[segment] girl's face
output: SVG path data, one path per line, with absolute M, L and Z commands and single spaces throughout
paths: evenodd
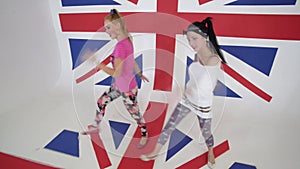
M 111 38 L 112 39 L 117 39 L 118 35 L 118 31 L 117 27 L 118 28 L 116 23 L 112 22 L 108 20 L 105 20 L 104 23 L 104 27 L 105 25 L 106 32 Z
M 199 52 L 205 45 L 206 47 L 206 41 L 204 37 L 199 34 L 198 34 L 194 32 L 190 31 L 185 35 L 187 35 L 187 39 L 189 43 L 189 44 L 193 49 L 195 52 Z

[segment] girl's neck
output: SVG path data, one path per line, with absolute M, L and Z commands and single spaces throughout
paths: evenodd
M 126 38 L 127 38 L 127 35 L 126 37 L 124 33 L 120 33 L 117 37 L 117 39 L 116 37 L 117 41 L 120 41 Z
M 213 54 L 209 48 L 205 48 L 201 49 L 201 50 L 197 52 L 197 56 L 200 61 L 200 63 L 205 65 L 207 61 Z

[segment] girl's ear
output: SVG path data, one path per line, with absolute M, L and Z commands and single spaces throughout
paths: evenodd
M 114 23 L 117 29 L 117 30 L 121 30 L 121 26 L 120 22 L 116 22 Z

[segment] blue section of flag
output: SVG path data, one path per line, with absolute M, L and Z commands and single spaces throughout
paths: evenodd
M 110 85 L 114 82 L 114 78 L 111 77 L 113 76 L 108 76 L 108 77 L 101 81 L 95 84 L 97 85 L 110 86 L 112 86 Z
M 55 137 L 52 141 L 45 146 L 45 148 L 51 150 L 77 157 L 79 157 L 79 146 L 78 133 L 76 132 L 65 130 L 63 130 L 60 134 Z
M 110 76 L 101 81 L 97 83 L 96 84 L 96 85 L 100 85 L 109 86 L 114 82 L 114 78 L 111 77 L 113 76 Z M 138 65 L 141 71 L 142 69 L 143 71 L 143 56 L 142 54 L 138 56 L 135 60 Z M 141 88 L 141 85 L 142 81 L 136 74 L 135 77 L 137 82 L 138 88 Z
M 112 134 L 116 150 L 117 148 L 118 150 L 118 148 L 126 133 L 130 125 L 130 124 L 118 122 L 113 121 L 109 121 L 109 122 L 111 129 Z
M 82 56 L 87 50 L 96 51 L 100 49 L 110 41 L 108 40 L 96 40 L 78 39 L 69 39 L 70 48 L 71 52 L 73 67 L 71 68 L 75 69 L 77 67 L 87 59 Z
M 186 74 L 185 83 L 186 85 L 189 80 L 191 78 L 189 77 L 188 68 L 193 61 L 190 57 L 187 57 L 187 61 L 186 66 L 187 64 L 186 69 Z
M 143 68 L 143 55 L 142 54 L 138 56 L 135 60 L 139 67 L 142 72 Z M 137 74 L 135 75 L 138 86 L 138 88 L 142 88 L 141 87 L 142 79 L 141 81 L 140 76 L 139 78 Z
M 221 96 L 228 97 L 241 98 L 241 96 L 240 96 L 233 91 L 224 84 L 218 80 L 217 83 L 217 84 L 213 92 L 215 96 Z
M 193 140 L 191 138 L 180 131 L 176 129 L 176 130 L 173 131 L 170 137 L 170 140 L 167 153 L 166 161 L 167 161 L 182 149 Z
M 121 5 L 113 0 L 62 0 L 62 5 L 63 7 L 72 6 L 84 6 L 101 5 Z
M 232 2 L 225 5 L 294 5 L 296 4 L 296 0 L 239 0 Z
M 228 169 L 256 169 L 256 167 L 251 165 L 244 164 L 236 162 Z
M 270 71 L 271 71 L 276 54 L 278 49 L 277 48 L 263 47 L 257 47 L 239 46 L 221 46 L 222 49 L 227 52 L 241 60 L 259 71 L 268 76 L 270 75 Z

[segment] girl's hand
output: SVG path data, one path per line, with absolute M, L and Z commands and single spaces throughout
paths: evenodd
M 148 78 L 143 75 L 140 73 L 138 73 L 139 78 L 143 80 L 145 82 L 149 82 Z
M 86 61 L 93 64 L 96 64 L 97 60 L 97 56 L 94 54 L 98 51 L 96 50 L 86 49 L 83 53 L 81 57 L 81 61 Z

